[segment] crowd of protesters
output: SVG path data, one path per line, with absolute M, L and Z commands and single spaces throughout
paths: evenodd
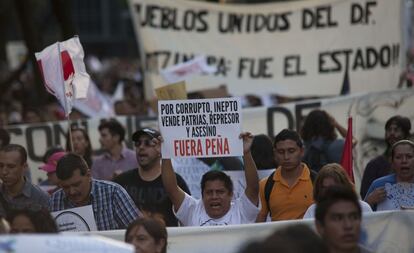
M 49 191 L 45 192 L 27 178 L 27 153 L 23 146 L 12 143 L 6 130 L 0 129 L 0 178 L 2 182 L 0 190 L 0 201 L 1 231 L 16 233 L 27 232 L 32 233 L 57 232 L 58 228 L 50 213 L 91 204 L 98 230 L 128 229 L 124 239 L 138 247 L 149 247 L 140 244 L 140 238 L 145 238 L 156 252 L 165 252 L 167 245 L 166 226 L 208 226 L 240 224 L 259 222 L 314 218 L 317 230 L 322 237 L 310 236 L 308 240 L 321 243 L 320 252 L 371 252 L 358 244 L 359 233 L 362 213 L 383 210 L 412 209 L 414 204 L 405 197 L 387 194 L 387 187 L 403 183 L 414 183 L 414 144 L 410 139 L 411 122 L 408 118 L 398 115 L 392 117 L 385 123 L 385 140 L 388 146 L 384 154 L 368 164 L 362 180 L 366 192 L 357 193 L 353 183 L 337 159 L 330 158 L 332 153 L 342 153 L 343 140 L 336 137 L 335 128 L 342 134 L 343 129 L 326 111 L 316 110 L 309 114 L 300 132 L 284 129 L 273 138 L 262 135 L 254 136 L 246 131 L 239 136 L 243 141 L 243 162 L 246 187 L 241 195 L 235 198 L 233 180 L 223 171 L 214 169 L 204 174 L 201 180 L 201 199 L 193 198 L 185 180 L 175 172 L 170 159 L 161 159 L 161 145 L 163 138 L 157 130 L 149 128 L 140 129 L 131 136 L 136 150 L 128 150 L 125 145 L 125 127 L 114 119 L 102 120 L 99 126 L 100 140 L 104 153 L 99 156 L 91 155 L 91 141 L 86 131 L 76 128 L 68 135 L 67 148 L 52 147 L 46 152 L 40 169 L 47 173 L 48 180 L 42 183 L 50 186 Z M 277 231 L 267 239 L 247 245 L 243 252 L 249 252 L 250 247 L 260 245 L 264 252 L 282 246 L 274 244 L 271 240 L 294 240 L 295 233 L 306 234 L 312 232 L 300 227 Z M 262 169 L 273 169 L 273 173 L 259 181 L 258 166 Z M 353 233 L 348 236 L 351 242 L 341 242 L 340 233 L 350 228 Z M 295 244 L 291 252 L 302 252 L 298 247 L 307 247 Z M 342 226 L 334 219 L 343 219 L 349 228 Z M 320 157 L 309 162 L 310 152 Z M 323 147 L 314 152 L 315 143 L 323 143 L 315 147 Z M 386 161 L 376 166 L 378 158 Z M 331 226 L 339 226 L 336 230 Z
M 304 225 L 293 225 L 278 230 L 262 240 L 251 242 L 241 249 L 239 253 L 258 252 L 293 252 L 368 253 L 372 251 L 359 244 L 363 214 L 387 210 L 414 209 L 414 198 L 391 194 L 392 188 L 400 183 L 414 185 L 414 144 L 411 140 L 411 123 L 409 118 L 399 115 L 392 116 L 384 125 L 386 149 L 383 154 L 371 160 L 366 166 L 359 192 L 340 163 L 346 131 L 333 117 L 323 110 L 314 110 L 308 114 L 301 129 L 297 131 L 285 129 L 273 136 L 262 134 L 254 136 L 248 132 L 239 133 L 243 143 L 243 155 L 241 159 L 218 159 L 225 169 L 244 168 L 245 190 L 236 198 L 234 182 L 223 170 L 217 169 L 216 159 L 199 159 L 213 168 L 201 177 L 201 200 L 193 197 L 186 181 L 174 169 L 170 159 L 162 159 L 160 147 L 163 139 L 159 131 L 149 128 L 140 129 L 133 134 L 131 140 L 126 140 L 124 125 L 113 119 L 102 121 L 98 128 L 100 142 L 103 153 L 95 156 L 92 150 L 92 142 L 86 130 L 77 126 L 67 134 L 65 146 L 50 147 L 43 157 L 43 164 L 40 168 L 48 178 L 38 185 L 31 183 L 27 160 L 27 148 L 13 142 L 6 129 L 8 125 L 37 123 L 64 120 L 65 114 L 55 97 L 49 94 L 41 104 L 32 93 L 36 82 L 32 69 L 26 68 L 1 91 L 0 100 L 0 234 L 39 233 L 59 233 L 59 228 L 51 213 L 90 204 L 98 230 L 125 229 L 125 242 L 132 244 L 137 252 L 164 253 L 168 252 L 168 240 L 167 227 L 186 226 L 221 226 L 262 222 L 307 219 L 313 219 L 315 231 Z M 101 93 L 110 103 L 115 115 L 156 116 L 153 101 L 146 100 L 138 59 L 121 59 L 99 60 L 93 56 L 85 59 L 88 72 Z M 268 106 L 305 99 L 305 97 L 293 98 L 273 94 L 259 95 L 247 94 L 243 99 L 243 106 Z M 406 69 L 400 76 L 399 87 L 412 87 L 414 76 L 412 51 L 408 58 Z M 88 118 L 86 114 L 74 108 L 70 119 Z M 4 80 L 12 71 L 0 65 L 0 80 Z M 272 169 L 270 176 L 259 179 L 257 172 L 262 169 Z M 189 98 L 204 98 L 201 91 L 189 94 Z M 126 148 L 125 141 L 134 143 L 134 150 Z M 223 97 L 228 95 L 224 89 Z
M 6 129 L 8 125 L 37 123 L 64 120 L 66 115 L 55 98 L 50 94 L 40 105 L 31 94 L 35 81 L 32 70 L 26 68 L 0 96 L 0 233 L 57 233 L 59 229 L 50 213 L 91 204 L 98 230 L 126 229 L 125 241 L 134 245 L 138 252 L 167 252 L 167 226 L 213 226 L 313 218 L 320 237 L 306 227 L 291 227 L 274 233 L 264 240 L 250 243 L 241 252 L 257 251 L 310 252 L 371 252 L 358 244 L 362 214 L 375 211 L 414 208 L 413 199 L 389 194 L 389 188 L 400 183 L 414 183 L 414 143 L 410 140 L 411 123 L 407 117 L 397 115 L 390 118 L 385 125 L 385 135 L 386 151 L 368 163 L 364 171 L 360 192 L 356 192 L 355 186 L 340 164 L 346 131 L 333 117 L 323 110 L 315 110 L 309 113 L 299 131 L 284 129 L 275 136 L 253 135 L 247 132 L 239 134 L 243 141 L 243 162 L 237 159 L 217 159 L 227 170 L 243 167 L 246 186 L 243 193 L 236 198 L 232 180 L 225 172 L 217 169 L 216 159 L 200 159 L 213 169 L 203 175 L 201 181 L 201 200 L 193 197 L 183 177 L 175 172 L 170 160 L 161 159 L 161 148 L 162 136 L 156 129 L 144 128 L 134 133 L 131 140 L 126 140 L 124 126 L 114 119 L 101 121 L 97 130 L 103 153 L 94 157 L 91 140 L 84 128 L 75 127 L 66 135 L 66 147 L 50 147 L 44 155 L 42 169 L 48 178 L 39 185 L 31 183 L 27 162 L 27 152 L 25 147 L 14 143 Z M 94 57 L 88 57 L 85 62 L 92 79 L 100 91 L 110 102 L 115 115 L 155 116 L 152 101 L 145 100 L 140 66 L 137 60 L 115 58 L 101 61 Z M 304 99 L 272 95 L 260 96 L 248 94 L 243 98 L 243 106 L 267 106 Z M 259 180 L 257 169 L 274 169 L 270 175 Z M 71 119 L 88 118 L 81 111 L 75 109 L 71 115 Z M 341 235 L 347 229 L 349 241 L 343 243 Z M 190 95 L 189 98 L 203 98 L 201 91 Z M 125 141 L 133 142 L 135 150 L 127 149 Z M 225 87 L 219 87 L 221 96 L 228 96 Z M 6 76 L 11 72 L 2 67 L 0 76 Z M 344 220 L 348 227 L 342 226 L 333 218 Z M 297 244 L 297 237 L 307 239 Z

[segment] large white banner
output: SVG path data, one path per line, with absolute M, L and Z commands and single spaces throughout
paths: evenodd
M 314 222 L 312 218 L 306 220 L 284 221 L 255 224 L 225 226 L 168 228 L 168 253 L 180 253 L 184 252 L 199 253 L 208 253 L 212 252 L 229 253 L 236 253 L 243 245 L 254 240 L 263 239 L 274 231 L 293 224 L 305 224 L 314 228 Z M 414 252 L 414 240 L 411 239 L 414 232 L 414 211 L 394 211 L 390 212 L 364 213 L 363 222 L 361 228 L 360 243 L 377 253 L 410 253 Z M 118 230 L 116 231 L 98 231 L 92 233 L 97 234 L 118 240 L 124 240 L 124 230 Z
M 341 125 L 346 126 L 348 113 L 354 117 L 354 137 L 359 141 L 354 150 L 354 173 L 357 189 L 366 164 L 369 160 L 385 151 L 386 145 L 384 141 L 385 123 L 390 117 L 398 114 L 409 118 L 414 124 L 414 90 L 408 89 L 406 90 L 393 90 L 371 93 L 364 93 L 319 100 L 308 100 L 295 103 L 288 103 L 275 107 L 265 108 L 267 107 L 248 108 L 242 110 L 242 131 L 248 131 L 254 134 L 267 134 L 272 137 L 284 128 L 297 129 L 301 126 L 305 117 L 311 110 L 319 108 L 325 110 L 335 118 Z M 29 163 L 33 177 L 33 181 L 37 182 L 40 177 L 46 177 L 45 173 L 37 169 L 41 163 L 41 159 L 47 148 L 55 144 L 65 145 L 65 136 L 67 129 L 67 121 L 27 125 L 14 125 L 7 128 L 11 134 L 11 141 L 22 145 L 27 148 Z M 138 129 L 142 127 L 157 127 L 157 117 L 146 117 L 140 118 L 133 116 L 125 117 L 116 117 L 125 127 L 127 144 L 132 148 L 131 136 Z M 93 148 L 96 152 L 100 149 L 98 127 L 100 118 L 79 121 L 74 123 L 87 130 L 91 138 Z M 188 168 L 181 170 L 177 167 L 187 181 L 196 181 L 195 185 L 201 181 L 195 176 L 199 173 L 188 173 Z
M 177 0 L 129 0 L 134 25 L 144 61 L 146 85 L 153 84 L 145 89 L 149 92 L 165 83 L 160 74 L 162 69 L 187 61 L 198 55 L 206 55 L 209 63 L 218 69 L 215 73 L 193 77 L 186 81 L 189 91 L 199 90 L 226 84 L 232 95 L 244 95 L 248 93 L 279 93 L 287 95 L 336 95 L 340 93 L 346 70 L 348 70 L 352 93 L 390 89 L 397 86 L 404 56 L 402 10 L 403 0 L 313 0 L 249 5 L 215 4 L 197 1 Z
M 131 253 L 135 252 L 134 246 L 123 242 L 112 240 L 107 237 L 103 237 L 90 234 L 88 236 L 71 234 L 40 234 L 9 234 L 11 235 L 3 234 L 0 238 L 0 253 L 25 253 L 29 252 L 34 253 L 94 253 L 98 252 L 103 253 L 107 252 L 126 253 Z

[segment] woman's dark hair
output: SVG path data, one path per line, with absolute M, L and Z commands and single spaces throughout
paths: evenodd
M 16 209 L 18 210 L 13 210 L 9 212 L 7 219 L 11 225 L 13 221 L 16 217 L 20 216 L 24 216 L 28 218 L 34 226 L 35 228 L 36 233 L 57 233 L 58 229 L 54 219 L 52 217 L 49 211 L 45 209 L 41 209 L 37 211 L 30 210 L 26 209 Z
M 409 118 L 398 115 L 397 115 L 388 119 L 385 125 L 385 130 L 387 130 L 392 126 L 390 125 L 394 124 L 399 128 L 401 129 L 404 134 L 404 139 L 408 138 L 410 136 L 411 124 Z
M 130 242 L 129 235 L 133 229 L 137 227 L 142 226 L 154 240 L 157 244 L 158 243 L 162 240 L 164 240 L 164 245 L 162 249 L 161 253 L 166 253 L 167 243 L 168 234 L 165 226 L 162 222 L 156 219 L 147 217 L 141 217 L 130 223 L 125 233 L 125 242 Z
M 306 117 L 300 132 L 301 136 L 304 141 L 309 141 L 314 138 L 321 137 L 328 140 L 335 140 L 337 137 L 334 126 L 331 121 L 330 117 L 328 113 L 322 110 L 317 109 L 310 112 Z
M 90 168 L 92 164 L 92 147 L 89 135 L 88 134 L 85 129 L 77 127 L 78 126 L 72 126 L 71 129 L 73 135 L 73 132 L 77 131 L 81 132 L 83 136 L 88 143 L 88 145 L 85 151 L 85 154 L 83 154 L 83 157 Z M 66 151 L 68 152 L 72 152 L 71 147 L 72 140 L 69 137 L 69 131 L 66 135 Z
M 265 134 L 262 134 L 254 136 L 253 142 L 251 148 L 251 153 L 258 170 L 264 169 L 268 169 L 277 168 L 276 163 L 273 156 L 273 147 L 271 139 L 266 135 Z

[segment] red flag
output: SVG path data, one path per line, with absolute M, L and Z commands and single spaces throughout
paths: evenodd
M 352 117 L 348 117 L 348 128 L 342 155 L 341 162 L 342 167 L 344 168 L 352 182 L 354 182 L 353 171 L 353 157 L 352 152 L 353 144 L 352 123 Z

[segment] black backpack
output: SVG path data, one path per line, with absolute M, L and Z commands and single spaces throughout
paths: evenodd
M 323 144 L 320 148 L 315 146 L 311 144 L 309 148 L 306 151 L 303 158 L 303 162 L 307 164 L 309 168 L 309 169 L 313 170 L 317 172 L 325 165 L 332 161 L 329 161 L 329 157 L 327 155 L 327 151 L 332 142 L 328 142 Z
M 276 170 L 275 169 L 269 176 L 265 184 L 264 191 L 265 199 L 269 212 L 269 213 L 271 217 L 271 212 L 269 204 L 270 196 L 272 190 L 274 186 L 275 182 L 273 178 L 274 174 Z M 317 175 L 317 172 L 316 172 L 311 169 L 309 169 L 310 171 L 310 177 L 313 184 L 315 180 Z

